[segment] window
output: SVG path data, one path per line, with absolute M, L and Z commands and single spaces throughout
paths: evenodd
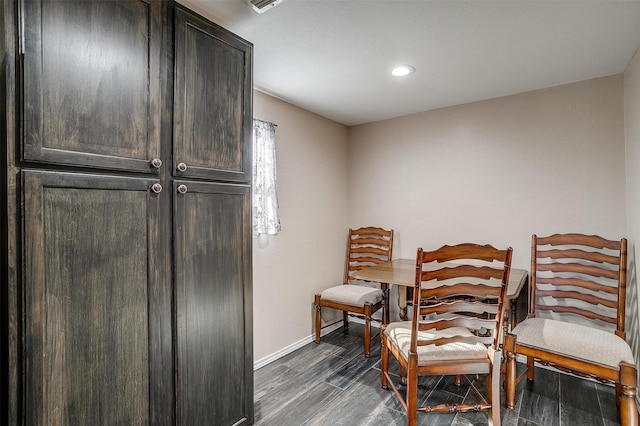
M 275 134 L 275 124 L 255 119 L 253 123 L 253 235 L 267 234 L 276 235 L 281 229 L 278 211 L 276 171 Z

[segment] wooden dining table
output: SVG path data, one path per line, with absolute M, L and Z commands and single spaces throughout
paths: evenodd
M 388 285 L 398 285 L 398 303 L 400 310 L 400 316 L 401 320 L 407 320 L 407 288 L 414 288 L 415 282 L 416 260 L 400 258 L 362 269 L 355 274 L 355 278 L 360 280 L 377 282 L 381 284 L 388 296 Z M 510 273 L 504 310 L 506 317 L 504 323 L 504 332 L 508 331 L 515 326 L 518 320 L 518 306 L 524 307 L 526 313 L 528 291 L 522 292 L 522 288 L 528 288 L 528 271 L 523 269 L 511 268 Z M 389 324 L 389 308 L 385 310 L 384 322 Z

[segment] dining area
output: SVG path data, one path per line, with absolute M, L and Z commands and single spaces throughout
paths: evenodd
M 358 351 L 357 363 L 380 363 L 379 336 L 372 340 L 370 358 L 364 358 L 364 320 L 350 318 L 349 331 L 344 335 L 341 323 L 322 329 L 321 344 L 315 344 L 315 295 L 343 282 L 346 239 L 349 227 L 378 226 L 395 230 L 392 259 L 410 259 L 414 266 L 418 246 L 428 250 L 460 242 L 490 243 L 500 248 L 513 247 L 512 268 L 530 271 L 532 233 L 582 232 L 615 238 L 626 236 L 632 248 L 637 238 L 636 177 L 629 180 L 640 168 L 625 165 L 625 142 L 619 106 L 629 93 L 621 77 L 607 77 L 385 121 L 350 128 L 343 134 L 337 126 L 257 91 L 254 95 L 255 115 L 278 124 L 280 199 L 283 228 L 278 237 L 254 240 L 254 355 L 257 378 L 271 368 L 290 372 L 293 376 L 277 378 L 272 386 L 305 383 L 282 398 L 260 393 L 257 400 L 279 401 L 273 407 L 281 414 L 301 399 L 327 401 L 307 386 L 309 372 L 274 365 L 299 350 L 312 352 L 303 363 L 310 367 L 323 363 L 323 377 L 347 359 L 332 356 Z M 571 420 L 584 418 L 571 407 L 601 419 L 580 424 L 616 424 L 620 421 L 615 399 L 593 395 L 575 403 L 558 399 L 566 374 L 545 382 L 547 369 L 537 366 L 535 381 L 518 381 L 513 412 L 504 407 L 503 425 L 519 413 L 536 425 L 559 424 L 549 419 L 567 415 Z M 638 290 L 635 255 L 630 248 L 628 258 L 626 339 L 638 348 L 637 298 Z M 370 398 L 397 400 L 391 390 L 382 392 L 379 370 L 368 373 L 375 376 L 366 386 L 360 383 L 351 395 L 366 392 Z M 389 284 L 390 321 L 399 321 L 398 285 Z M 520 410 L 519 391 L 528 387 L 542 391 Z M 323 326 L 342 317 L 342 311 L 322 308 Z M 347 336 L 354 346 L 346 351 L 328 341 Z M 577 397 L 582 386 L 573 383 L 561 397 Z M 359 375 L 351 369 L 336 374 L 350 382 Z M 524 306 L 518 305 L 518 315 L 527 316 L 529 297 L 522 297 Z M 526 368 L 526 360 L 517 357 L 517 369 Z M 350 402 L 352 408 L 364 404 L 363 397 Z M 487 421 L 486 413 L 476 413 L 481 425 Z M 429 421 L 449 414 L 423 415 Z M 315 421 L 302 415 L 299 425 Z M 320 401 L 311 411 L 321 411 L 325 405 Z M 379 324 L 373 323 L 371 335 L 377 334 Z M 578 383 L 590 387 L 593 383 L 579 379 Z M 554 400 L 553 409 L 544 404 Z M 350 424 L 367 424 L 363 419 Z M 529 272 L 526 285 L 532 284 Z
M 609 404 L 618 409 L 615 421 L 624 426 L 638 424 L 638 412 L 635 404 L 637 374 L 631 349 L 625 340 L 624 319 L 627 256 L 626 239 L 608 240 L 598 236 L 570 233 L 540 237 L 532 235 L 531 270 L 510 267 L 514 250 L 510 247 L 499 249 L 489 244 L 461 243 L 432 248 L 418 248 L 415 259 L 393 257 L 393 230 L 373 227 L 349 229 L 343 285 L 330 287 L 315 296 L 315 344 L 322 346 L 322 329 L 342 322 L 342 334 L 349 334 L 354 323 L 362 326 L 361 356 L 379 368 L 380 388 L 390 393 L 404 414 L 406 425 L 437 424 L 448 415 L 481 415 L 481 425 L 517 424 L 508 419 L 522 408 L 523 392 L 542 381 L 552 372 L 559 383 L 569 377 L 607 384 L 614 395 Z M 424 395 L 424 381 L 436 381 L 466 395 L 462 400 L 445 402 Z M 322 311 L 328 308 L 342 311 L 342 318 L 323 326 Z M 397 287 L 397 313 L 391 315 L 390 289 Z M 377 332 L 372 331 L 372 323 L 377 324 Z
M 618 107 L 628 90 L 620 88 L 621 78 L 609 77 L 491 100 L 350 128 L 344 135 L 333 125 L 259 92 L 255 93 L 255 115 L 278 123 L 279 177 L 283 183 L 280 201 L 284 229 L 275 239 L 259 238 L 254 245 L 254 329 L 256 378 L 271 368 L 290 372 L 293 376 L 276 378 L 272 386 L 305 383 L 282 398 L 259 393 L 259 401 L 278 401 L 273 407 L 281 414 L 301 399 L 324 401 L 319 389 L 307 389 L 309 369 L 322 362 L 322 378 L 343 362 L 380 363 L 380 337 L 372 339 L 370 359 L 364 357 L 364 320 L 350 317 L 348 333 L 344 334 L 341 323 L 322 329 L 321 344 L 315 344 L 315 295 L 343 282 L 348 227 L 377 226 L 395 230 L 392 259 L 410 259 L 414 268 L 417 248 L 431 249 L 460 242 L 490 243 L 500 248 L 513 247 L 512 269 L 530 270 L 532 232 L 542 235 L 577 231 L 616 238 L 628 236 L 630 247 L 637 241 L 637 208 L 628 186 L 639 179 L 625 180 L 625 173 L 640 168 L 625 168 L 625 146 Z M 503 425 L 519 416 L 538 425 L 558 424 L 552 416 L 576 419 L 597 415 L 601 421 L 585 421 L 580 424 L 615 424 L 621 422 L 614 398 L 591 396 L 578 403 L 558 399 L 566 375 L 554 376 L 552 381 L 541 380 L 550 370 L 537 366 L 535 381 L 518 381 L 513 412 L 504 407 Z M 638 291 L 633 250 L 628 257 L 626 338 L 637 349 L 638 323 L 633 321 Z M 386 401 L 397 399 L 391 391 L 381 392 L 380 369 L 368 374 L 376 376 L 364 386 L 361 382 L 353 392 Z M 305 357 L 306 371 L 274 365 L 298 351 L 314 353 Z M 390 321 L 399 321 L 398 285 L 389 284 Z M 362 412 L 353 408 L 365 404 L 364 397 L 349 402 L 354 413 L 343 416 L 354 424 L 366 424 Z M 343 311 L 322 308 L 322 326 L 341 318 Z M 520 390 L 542 390 L 520 409 Z M 350 383 L 360 376 L 352 369 L 335 374 Z M 345 350 L 329 342 L 345 337 L 355 346 Z M 582 395 L 573 389 L 583 389 L 574 382 L 561 398 Z M 527 316 L 528 294 L 517 308 L 518 315 Z M 429 423 L 457 415 L 424 415 Z M 334 358 L 335 354 L 349 355 L 358 350 L 357 358 Z M 526 368 L 526 359 L 517 358 L 517 369 Z M 487 421 L 486 413 L 476 413 L 481 425 Z M 326 404 L 319 402 L 310 411 L 321 411 Z M 316 421 L 301 414 L 300 424 Z M 371 335 L 377 334 L 379 324 L 373 322 Z M 592 383 L 582 379 L 576 383 L 591 387 Z M 387 410 L 366 405 L 371 411 Z M 457 413 L 459 418 L 474 413 Z M 544 404 L 555 400 L 552 408 Z M 532 284 L 529 272 L 526 285 Z

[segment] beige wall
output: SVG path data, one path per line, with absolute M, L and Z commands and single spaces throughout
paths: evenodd
M 619 75 L 427 112 L 349 128 L 349 225 L 378 224 L 396 229 L 394 257 L 414 258 L 417 247 L 434 248 L 444 244 L 468 241 L 490 243 L 498 247 L 510 245 L 514 248 L 513 267 L 529 269 L 531 233 L 545 234 L 574 231 L 616 238 L 626 235 L 623 102 L 623 77 Z
M 347 128 L 258 91 L 254 92 L 254 117 L 279 124 L 276 131 L 280 210 L 284 229 L 277 237 L 254 239 L 254 357 L 257 362 L 308 338 L 312 334 L 313 294 L 341 280 L 345 228 L 371 224 L 396 228 L 395 257 L 414 257 L 416 248 L 469 240 L 514 246 L 514 266 L 528 270 L 530 235 L 570 231 L 594 233 L 613 238 L 626 235 L 624 104 L 623 76 L 614 76 L 512 96 L 438 110 L 371 124 Z M 314 259 L 303 251 L 313 249 Z
M 636 362 L 640 367 L 640 332 L 639 303 L 638 299 L 639 287 L 637 276 L 637 256 L 639 251 L 640 237 L 640 50 L 637 50 L 624 74 L 624 103 L 626 162 L 627 196 L 627 221 L 629 245 L 629 268 L 627 298 L 627 339 L 632 347 Z
M 282 230 L 277 236 L 253 237 L 254 358 L 256 362 L 304 339 L 308 339 L 313 330 L 313 298 L 315 293 L 332 285 L 340 284 L 342 279 L 347 223 L 347 131 L 346 127 L 254 90 L 254 117 L 277 124 L 276 133 L 276 147 L 279 207 Z
M 623 104 L 623 76 L 613 76 L 528 93 L 432 111 L 351 128 L 349 142 L 349 223 L 379 223 L 397 228 L 396 256 L 413 257 L 418 246 L 432 247 L 447 243 L 470 240 L 514 247 L 514 266 L 524 268 L 529 266 L 530 235 L 534 232 L 542 235 L 554 232 L 581 231 L 615 238 L 624 235 L 626 227 L 625 195 Z

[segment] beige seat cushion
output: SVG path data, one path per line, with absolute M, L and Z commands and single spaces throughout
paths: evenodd
M 609 366 L 617 369 L 620 361 L 634 363 L 633 354 L 628 344 L 614 333 L 582 325 L 544 318 L 530 318 L 517 325 L 511 332 L 517 336 L 516 342 L 520 344 L 549 351 L 594 363 Z
M 321 293 L 321 299 L 345 304 L 353 306 L 364 307 L 365 303 L 368 303 L 373 305 L 379 302 L 383 299 L 383 293 L 381 289 L 348 284 L 350 285 L 341 285 L 329 288 L 325 290 Z
M 451 343 L 438 346 L 432 344 L 423 346 L 418 346 L 418 365 L 427 365 L 432 361 L 466 359 L 477 359 L 486 360 L 488 356 L 487 348 L 484 344 L 480 343 L 471 344 L 467 343 Z M 389 340 L 393 342 L 400 350 L 407 362 L 411 339 L 411 321 L 389 323 L 385 331 L 385 334 Z M 433 329 L 419 332 L 419 340 L 432 340 L 444 337 L 460 336 L 469 337 L 474 336 L 469 330 L 463 327 L 453 327 L 443 330 L 437 330 Z

